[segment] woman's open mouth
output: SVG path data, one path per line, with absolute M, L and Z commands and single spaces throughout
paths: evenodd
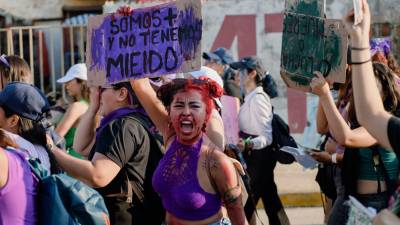
M 194 128 L 192 121 L 186 120 L 182 120 L 180 124 L 180 126 L 182 133 L 187 134 L 192 132 L 193 130 L 193 126 Z

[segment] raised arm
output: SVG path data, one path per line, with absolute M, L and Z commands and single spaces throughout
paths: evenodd
M 221 117 L 218 118 L 219 115 L 215 115 L 213 112 L 211 115 L 211 117 L 207 124 L 206 134 L 215 145 L 221 150 L 225 149 L 224 130 L 224 126 Z
M 6 156 L 6 154 L 3 148 L 0 148 L 0 189 L 6 185 L 8 178 L 8 160 Z
M 88 155 L 94 143 L 95 137 L 95 130 L 97 126 L 98 118 L 97 112 L 98 112 L 100 104 L 100 93 L 98 88 L 91 88 L 90 98 L 91 100 L 88 108 L 85 114 L 83 114 L 77 127 L 74 139 L 73 148 L 74 150 L 84 156 Z
M 148 78 L 141 78 L 143 79 L 131 80 L 130 82 L 133 89 L 141 104 L 157 128 L 162 134 L 166 142 L 170 136 L 171 137 L 173 133 L 169 126 L 169 118 L 168 113 L 161 101 L 158 98 L 155 92 L 150 83 Z
M 88 107 L 87 105 L 81 102 L 73 102 L 68 108 L 64 116 L 61 121 L 58 125 L 55 130 L 60 136 L 64 137 L 66 134 L 86 111 L 87 111 Z
M 378 141 L 383 146 L 387 148 L 391 148 L 388 136 L 388 122 L 392 115 L 385 111 L 377 86 L 372 67 L 369 41 L 370 25 L 370 10 L 366 0 L 362 0 L 362 10 L 364 14 L 362 22 L 355 26 L 353 22 L 354 15 L 354 11 L 352 11 L 345 17 L 344 22 L 347 30 L 351 36 L 352 48 L 351 52 L 353 65 L 352 66 L 352 81 L 353 93 L 355 101 L 356 112 L 359 123 L 365 127 Z
M 318 72 L 316 72 L 317 77 L 313 78 L 311 85 L 313 92 L 319 96 L 321 105 L 325 114 L 326 118 L 328 122 L 329 129 L 333 137 L 334 137 L 338 144 L 349 147 L 367 147 L 376 144 L 377 141 L 362 127 L 352 130 L 340 113 L 336 106 L 332 97 L 330 93 L 329 86 L 323 76 Z
M 316 120 L 317 130 L 318 133 L 323 135 L 324 134 L 328 133 L 329 129 L 328 126 L 328 122 L 326 118 L 325 113 L 322 107 L 321 100 L 320 98 L 318 104 Z

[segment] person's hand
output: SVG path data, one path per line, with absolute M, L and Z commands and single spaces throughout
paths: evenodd
M 388 209 L 384 209 L 384 210 L 377 214 L 373 220 L 373 225 L 387 225 L 400 224 L 400 219 L 394 214 L 389 210 Z
M 116 12 L 116 13 L 121 15 L 124 16 L 128 16 L 132 15 L 133 11 L 133 10 L 130 6 L 126 5 L 122 6 L 119 8 L 118 9 Z
M 369 6 L 367 2 L 367 0 L 361 0 L 361 10 L 363 14 L 363 18 L 361 22 L 359 24 L 355 25 L 354 24 L 354 9 L 352 10 L 344 17 L 343 22 L 345 26 L 347 31 L 351 37 L 352 47 L 359 48 L 365 48 L 369 47 L 369 40 L 371 16 Z
M 243 152 L 245 149 L 245 144 L 244 140 L 240 138 L 239 141 L 236 146 Z
M 314 152 L 314 151 L 309 153 L 311 157 L 312 156 L 316 161 L 323 163 L 329 163 L 333 162 L 331 160 L 331 155 L 327 152 Z
M 49 134 L 46 134 L 46 146 L 48 150 L 53 151 L 56 146 L 53 140 Z
M 319 96 L 328 95 L 330 94 L 329 84 L 328 83 L 325 79 L 321 73 L 316 71 L 317 72 L 314 72 L 315 77 L 313 78 L 312 79 L 310 85 L 311 88 L 313 93 Z
M 337 143 L 336 141 L 331 138 L 328 138 L 328 139 L 325 145 L 325 151 L 331 154 L 336 153 Z
M 100 96 L 101 98 L 100 88 L 98 87 L 91 87 L 90 90 L 90 101 L 89 108 L 90 112 L 94 113 L 95 114 L 97 113 L 100 107 Z

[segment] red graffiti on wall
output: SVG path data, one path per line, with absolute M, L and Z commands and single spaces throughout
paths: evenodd
M 234 40 L 237 38 L 238 44 L 238 51 L 239 57 L 242 57 L 257 54 L 256 23 L 256 15 L 227 15 L 224 19 L 218 34 L 212 46 L 212 50 L 221 47 L 231 48 Z M 288 120 L 290 127 L 292 133 L 302 133 L 306 124 L 307 119 L 306 98 L 306 94 L 289 88 L 287 92 L 288 106 Z M 268 33 L 280 33 L 283 29 L 283 13 L 274 13 L 272 14 L 265 14 L 264 18 L 265 22 L 264 32 Z

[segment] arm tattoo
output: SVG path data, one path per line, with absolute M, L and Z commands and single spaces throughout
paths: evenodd
M 233 204 L 237 201 L 240 196 L 240 185 L 238 185 L 232 188 L 229 188 L 223 195 L 223 200 L 225 203 L 226 204 Z

